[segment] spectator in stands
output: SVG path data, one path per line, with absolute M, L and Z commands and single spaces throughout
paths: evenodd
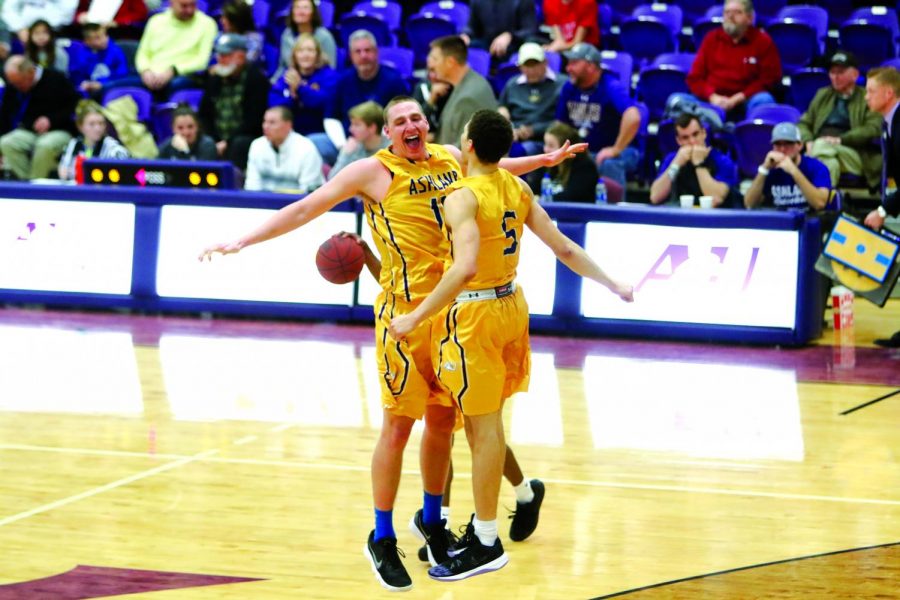
M 163 94 L 196 85 L 190 76 L 206 70 L 217 33 L 217 25 L 213 19 L 197 10 L 197 0 L 171 0 L 170 8 L 150 18 L 142 35 L 135 59 L 135 65 L 143 84 L 152 91 Z
M 614 181 L 625 189 L 626 175 L 635 171 L 640 158 L 638 150 L 631 145 L 637 135 L 641 122 L 641 116 L 636 104 L 616 77 L 602 73 L 600 50 L 589 44 L 581 43 L 565 54 L 568 59 L 566 70 L 570 78 L 561 89 L 556 109 L 556 118 L 578 129 L 580 137 L 588 143 L 598 165 L 600 174 Z
M 21 180 L 47 177 L 56 170 L 57 159 L 75 132 L 72 116 L 75 106 L 80 98 L 70 81 L 59 71 L 39 67 L 26 57 L 17 55 L 9 58 L 4 65 L 4 73 L 7 84 L 0 105 L 0 131 L 4 134 L 0 139 L 0 148 L 4 161 L 4 168 L 11 171 L 12 175 Z
M 324 132 L 324 118 L 335 98 L 338 75 L 325 61 L 318 40 L 310 34 L 299 34 L 295 42 L 290 66 L 272 87 L 269 97 L 269 106 L 287 105 L 294 114 L 294 130 L 304 135 Z
M 830 176 L 827 167 L 819 160 L 802 154 L 803 145 L 800 131 L 794 123 L 784 122 L 775 126 L 771 137 L 773 149 L 766 156 L 744 198 L 744 203 L 747 208 L 753 208 L 761 206 L 783 210 L 796 209 L 807 211 L 819 211 L 824 209 L 829 200 L 831 187 Z
M 882 117 L 866 105 L 864 89 L 857 86 L 856 82 L 859 77 L 858 63 L 852 53 L 842 50 L 834 53 L 830 59 L 829 77 L 832 84 L 818 91 L 798 124 L 806 149 L 807 156 L 818 158 L 827 166 L 831 175 L 832 186 L 836 188 L 842 172 L 859 176 L 864 174 L 868 186 L 876 190 L 879 184 L 882 165 L 881 155 L 877 142 L 880 134 Z
M 339 119 L 343 122 L 345 129 L 349 128 L 348 116 L 350 108 L 369 100 L 385 105 L 395 96 L 408 94 L 409 88 L 405 80 L 395 68 L 379 64 L 379 56 L 377 43 L 373 35 L 365 30 L 359 30 L 350 35 L 348 42 L 352 67 L 340 73 L 336 94 L 336 98 L 329 116 Z M 322 154 L 323 158 L 328 164 L 333 164 L 337 156 L 337 150 L 333 147 Z
M 290 68 L 296 39 L 300 34 L 305 33 L 312 35 L 318 42 L 321 52 L 329 66 L 336 68 L 337 45 L 333 36 L 323 25 L 322 18 L 317 5 L 313 0 L 293 0 L 290 11 L 287 16 L 287 26 L 281 35 L 279 67 L 272 81 L 282 76 L 284 70 Z
M 203 133 L 201 127 L 198 115 L 189 105 L 183 104 L 174 109 L 172 116 L 172 127 L 173 135 L 160 146 L 159 155 L 160 159 L 214 161 L 219 159 L 215 142 L 211 137 Z
M 669 203 L 677 205 L 680 195 L 713 196 L 713 207 L 725 206 L 731 208 L 740 207 L 742 203 L 738 189 L 737 169 L 733 161 L 725 154 L 707 144 L 707 132 L 696 115 L 683 113 L 675 121 L 675 136 L 679 149 L 666 156 L 660 166 L 660 174 L 652 184 L 650 190 L 650 199 L 653 204 Z
M 105 86 L 128 75 L 128 68 L 127 59 L 122 49 L 113 41 L 109 38 L 105 25 L 93 23 L 85 23 L 82 28 L 85 51 L 78 53 L 71 58 L 70 77 L 75 85 L 84 93 L 98 95 Z
M 543 4 L 544 20 L 545 24 L 552 27 L 552 41 L 544 47 L 547 51 L 564 52 L 583 42 L 595 46 L 599 46 L 600 36 L 598 21 L 598 8 L 596 0 L 544 0 Z
M 63 153 L 58 166 L 58 172 L 60 180 L 74 180 L 76 173 L 76 162 L 79 157 L 109 159 L 127 159 L 130 155 L 126 148 L 115 138 L 107 135 L 108 123 L 100 105 L 95 101 L 88 99 L 83 99 L 77 104 L 75 112 L 75 124 L 81 134 L 70 140 Z
M 220 21 L 221 28 L 223 33 L 233 33 L 243 35 L 247 40 L 247 60 L 252 63 L 260 61 L 262 57 L 264 36 L 257 30 L 251 7 L 243 0 L 228 0 L 223 6 Z
M 751 0 L 727 0 L 724 5 L 722 29 L 713 29 L 704 37 L 686 80 L 691 93 L 701 100 L 706 101 L 724 110 L 729 120 L 737 120 L 755 106 L 775 102 L 771 93 L 782 77 L 780 57 L 777 48 L 769 35 L 753 25 L 754 14 Z
M 587 153 L 579 153 L 554 167 L 542 167 L 528 174 L 527 180 L 531 188 L 542 200 L 547 200 L 543 196 L 541 187 L 545 176 L 549 176 L 552 200 L 558 202 L 580 202 L 593 203 L 595 199 L 595 190 L 598 179 L 597 166 Z M 549 125 L 543 136 L 544 142 L 543 151 L 548 152 L 556 151 L 567 141 L 573 144 L 582 142 L 577 131 L 567 124 L 556 121 Z
M 497 101 L 490 85 L 485 78 L 468 66 L 467 59 L 468 51 L 463 39 L 458 36 L 445 36 L 431 41 L 427 64 L 429 71 L 434 71 L 437 79 L 449 82 L 453 88 L 441 113 L 440 127 L 436 135 L 436 142 L 442 144 L 458 144 L 466 124 L 474 112 L 481 109 L 497 109 Z
M 261 125 L 267 105 L 270 83 L 259 67 L 248 63 L 246 55 L 247 43 L 243 36 L 236 34 L 226 34 L 219 37 L 215 47 L 216 62 L 210 69 L 210 76 L 206 83 L 199 109 L 199 114 L 203 128 L 216 142 L 218 155 L 241 169 L 246 167 L 248 150 L 251 142 L 261 134 Z
M 429 124 L 428 141 L 433 142 L 435 138 L 435 134 L 440 128 L 440 116 L 452 90 L 453 86 L 447 82 L 438 80 L 433 70 L 428 70 L 426 78 L 422 79 L 413 87 L 412 96 L 422 107 Z
M 28 28 L 28 36 L 25 46 L 25 55 L 35 64 L 44 68 L 53 68 L 68 75 L 70 62 L 68 52 L 57 43 L 56 37 L 48 22 L 40 18 Z
M 510 79 L 502 90 L 499 101 L 499 111 L 510 120 L 513 126 L 514 141 L 513 150 L 519 146 L 521 154 L 539 154 L 542 150 L 544 133 L 554 118 L 557 100 L 564 81 L 548 68 L 544 51 L 541 46 L 533 42 L 527 42 L 520 47 L 517 62 L 521 75 Z
M 302 135 L 292 130 L 293 116 L 289 108 L 281 106 L 268 109 L 265 113 L 262 128 L 265 136 L 254 140 L 250 148 L 244 189 L 258 191 L 262 190 L 269 191 L 281 190 L 307 193 L 324 184 L 322 160 L 311 141 Z
M 492 57 L 500 61 L 504 61 L 515 52 L 523 43 L 537 36 L 537 20 L 534 0 L 471 0 L 469 4 L 470 14 L 468 23 L 464 29 L 462 36 L 468 45 L 475 48 L 488 49 Z
M 97 23 L 103 25 L 107 30 L 113 28 L 134 29 L 138 28 L 142 29 L 148 15 L 148 8 L 143 0 L 124 0 L 120 3 L 106 0 L 80 0 L 75 22 L 80 24 Z M 159 7 L 159 1 L 155 5 Z
M 73 21 L 78 3 L 77 0 L 4 0 L 0 16 L 11 32 L 15 32 L 24 46 L 28 42 L 29 27 L 37 20 L 45 20 L 52 28 L 57 29 L 70 25 Z
M 349 111 L 351 135 L 341 149 L 334 166 L 329 173 L 329 179 L 333 178 L 342 168 L 355 161 L 372 156 L 379 150 L 389 145 L 389 139 L 383 134 L 384 120 L 382 106 L 372 101 L 368 101 L 353 108 Z

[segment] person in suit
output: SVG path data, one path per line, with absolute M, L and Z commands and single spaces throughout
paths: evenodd
M 900 178 L 900 118 L 898 118 L 898 106 L 900 106 L 900 72 L 892 67 L 878 67 L 870 70 L 867 75 L 866 92 L 865 99 L 870 109 L 883 116 L 882 135 L 883 168 L 882 173 L 882 204 L 868 214 L 864 221 L 865 225 L 877 231 L 882 228 L 888 215 L 896 217 L 900 215 L 900 195 L 897 194 L 896 183 Z M 900 331 L 896 331 L 890 338 L 876 339 L 875 343 L 885 347 L 900 348 Z

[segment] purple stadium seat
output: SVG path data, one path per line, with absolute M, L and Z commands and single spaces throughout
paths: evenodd
M 327 0 L 321 0 L 318 4 L 319 12 L 323 22 L 323 26 L 330 29 L 334 26 L 335 9 L 333 3 Z M 290 8 L 290 4 L 288 4 L 288 9 Z
M 656 67 L 661 67 L 666 66 L 680 69 L 686 73 L 689 72 L 696 56 L 696 53 L 664 53 L 659 55 L 652 61 L 651 66 Z
M 895 38 L 892 32 L 883 26 L 870 23 L 863 20 L 849 20 L 842 25 L 839 30 L 839 44 L 841 48 L 851 51 L 858 59 L 861 73 L 865 73 L 869 69 L 897 56 Z
M 472 69 L 486 78 L 488 77 L 490 70 L 491 56 L 489 51 L 483 49 L 468 47 L 468 64 Z
M 619 23 L 631 17 L 635 9 L 639 6 L 646 3 L 646 0 L 608 0 L 606 3 L 610 6 L 613 16 L 613 20 L 615 23 Z
M 746 120 L 736 124 L 734 132 L 736 144 L 739 171 L 746 177 L 755 177 L 757 169 L 771 149 L 771 132 L 777 122 L 758 120 Z
M 775 18 L 780 10 L 788 4 L 788 0 L 755 0 L 753 4 L 756 17 L 756 25 L 763 28 L 769 21 Z
M 172 93 L 168 101 L 158 104 L 152 105 L 151 130 L 157 142 L 161 142 L 172 136 L 172 114 L 179 104 L 188 104 L 193 110 L 197 111 L 203 95 L 203 90 L 199 89 L 183 89 Z
M 268 25 L 271 11 L 270 8 L 270 4 L 265 0 L 255 0 L 251 7 L 252 14 L 254 22 L 258 31 L 264 31 Z
M 808 68 L 796 71 L 790 75 L 790 79 L 791 83 L 789 88 L 788 95 L 791 105 L 803 112 L 807 109 L 814 96 L 819 89 L 830 85 L 830 79 L 826 70 L 819 68 Z
M 813 5 L 793 5 L 786 6 L 779 10 L 775 17 L 768 21 L 767 27 L 777 22 L 794 23 L 800 23 L 811 27 L 815 30 L 819 44 L 819 53 L 824 53 L 825 46 L 824 46 L 828 31 L 828 13 L 825 8 Z
M 670 95 L 677 92 L 689 93 L 686 81 L 687 71 L 671 65 L 653 66 L 641 70 L 635 89 L 636 98 L 644 102 L 648 107 L 650 119 L 655 121 L 661 118 L 665 109 L 667 100 Z
M 605 50 L 601 52 L 601 62 L 603 70 L 609 72 L 618 78 L 621 84 L 630 90 L 631 86 L 631 76 L 633 69 L 633 57 L 626 52 Z
M 628 19 L 621 24 L 619 40 L 623 50 L 628 53 L 640 64 L 646 64 L 661 53 L 677 51 L 678 39 L 667 24 L 654 17 L 642 16 Z
M 110 89 L 104 93 L 102 104 L 105 106 L 114 99 L 127 95 L 131 96 L 137 106 L 137 119 L 142 122 L 148 123 L 151 117 L 152 95 L 148 90 L 142 87 L 132 86 L 123 86 Z
M 468 5 L 462 2 L 457 2 L 453 0 L 442 0 L 435 2 L 428 2 L 424 4 L 419 11 L 420 14 L 427 13 L 446 15 L 457 27 L 457 31 L 461 31 L 467 24 L 469 19 L 470 9 Z
M 457 34 L 456 24 L 447 17 L 443 15 L 432 13 L 420 13 L 409 18 L 407 25 L 406 32 L 409 45 L 414 53 L 416 66 L 423 66 L 430 50 L 430 42 L 439 37 Z
M 722 28 L 722 16 L 709 18 L 709 17 L 696 21 L 692 27 L 693 31 L 692 37 L 695 48 L 699 49 L 700 46 L 705 36 L 711 31 Z
M 342 16 L 338 27 L 341 46 L 347 48 L 349 37 L 356 31 L 361 29 L 369 31 L 375 38 L 379 47 L 394 46 L 394 38 L 391 33 L 388 23 L 376 14 L 368 14 L 362 11 L 353 11 Z
M 644 4 L 636 7 L 632 14 L 634 18 L 647 17 L 652 17 L 666 24 L 674 37 L 677 38 L 681 31 L 683 23 L 683 12 L 681 8 L 675 4 L 655 3 L 650 4 Z
M 797 123 L 801 117 L 802 111 L 791 105 L 783 104 L 765 104 L 753 108 L 747 115 L 747 120 L 759 119 L 765 121 L 770 121 L 776 123 L 788 121 L 793 123 Z
M 692 26 L 696 22 L 703 19 L 708 9 L 712 6 L 718 4 L 723 4 L 718 0 L 680 0 L 678 3 L 683 12 L 683 24 Z
M 204 91 L 201 89 L 182 89 L 172 93 L 168 101 L 176 104 L 183 103 L 187 104 L 196 111 L 199 107 Z
M 857 9 L 850 14 L 848 20 L 859 21 L 865 21 L 871 24 L 883 26 L 892 32 L 894 39 L 900 38 L 900 25 L 898 25 L 898 18 L 895 9 L 882 6 L 871 6 Z
M 392 32 L 400 28 L 402 16 L 402 6 L 396 2 L 389 0 L 369 0 L 367 1 L 359 2 L 352 8 L 353 12 L 362 12 L 379 16 L 387 23 Z
M 777 20 L 769 23 L 766 28 L 766 32 L 771 36 L 778 50 L 781 60 L 783 71 L 788 74 L 811 65 L 816 56 L 820 54 L 822 45 L 813 26 L 792 19 L 782 21 Z
M 384 47 L 379 49 L 379 61 L 395 68 L 406 80 L 413 76 L 414 60 L 414 56 L 413 51 L 407 48 L 399 47 Z

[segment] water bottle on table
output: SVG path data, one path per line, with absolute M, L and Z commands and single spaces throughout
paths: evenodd
M 544 203 L 552 202 L 553 198 L 553 186 L 551 178 L 549 173 L 545 173 L 542 178 L 541 182 L 540 193 L 540 201 Z
M 607 189 L 604 181 L 602 177 L 599 177 L 595 189 L 595 202 L 598 204 L 605 204 L 608 202 L 607 193 Z

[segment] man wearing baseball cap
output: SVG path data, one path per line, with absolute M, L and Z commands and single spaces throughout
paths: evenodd
M 575 127 L 594 155 L 600 175 L 616 181 L 624 188 L 626 183 L 626 174 L 634 171 L 637 167 L 640 156 L 637 148 L 631 146 L 641 125 L 641 117 L 635 101 L 628 94 L 627 87 L 614 76 L 603 72 L 601 52 L 591 44 L 580 43 L 564 54 L 568 61 L 566 69 L 570 79 L 563 86 L 560 92 L 556 110 L 556 119 Z
M 801 154 L 803 146 L 800 131 L 796 125 L 790 122 L 783 122 L 776 125 L 772 132 L 771 140 L 773 149 L 767 154 L 744 198 L 744 203 L 747 208 L 765 207 L 782 210 L 795 209 L 806 211 L 819 211 L 825 208 L 830 196 L 831 188 L 830 176 L 827 168 L 820 160 Z
M 528 154 L 540 154 L 543 150 L 543 136 L 547 128 L 554 119 L 557 98 L 564 81 L 548 68 L 545 54 L 541 46 L 532 42 L 527 42 L 520 47 L 517 58 L 517 64 L 522 75 L 509 79 L 500 94 L 498 111 L 512 122 L 514 136 L 513 153 L 518 148 L 519 153 Z
M 832 186 L 836 186 L 842 174 L 864 175 L 869 188 L 876 189 L 879 185 L 882 161 L 877 142 L 880 132 L 881 116 L 866 105 L 864 89 L 856 85 L 859 73 L 856 57 L 850 51 L 838 50 L 829 59 L 829 71 L 830 85 L 822 88 L 818 91 L 798 123 L 802 138 L 806 145 L 807 156 L 819 158 L 830 170 Z

